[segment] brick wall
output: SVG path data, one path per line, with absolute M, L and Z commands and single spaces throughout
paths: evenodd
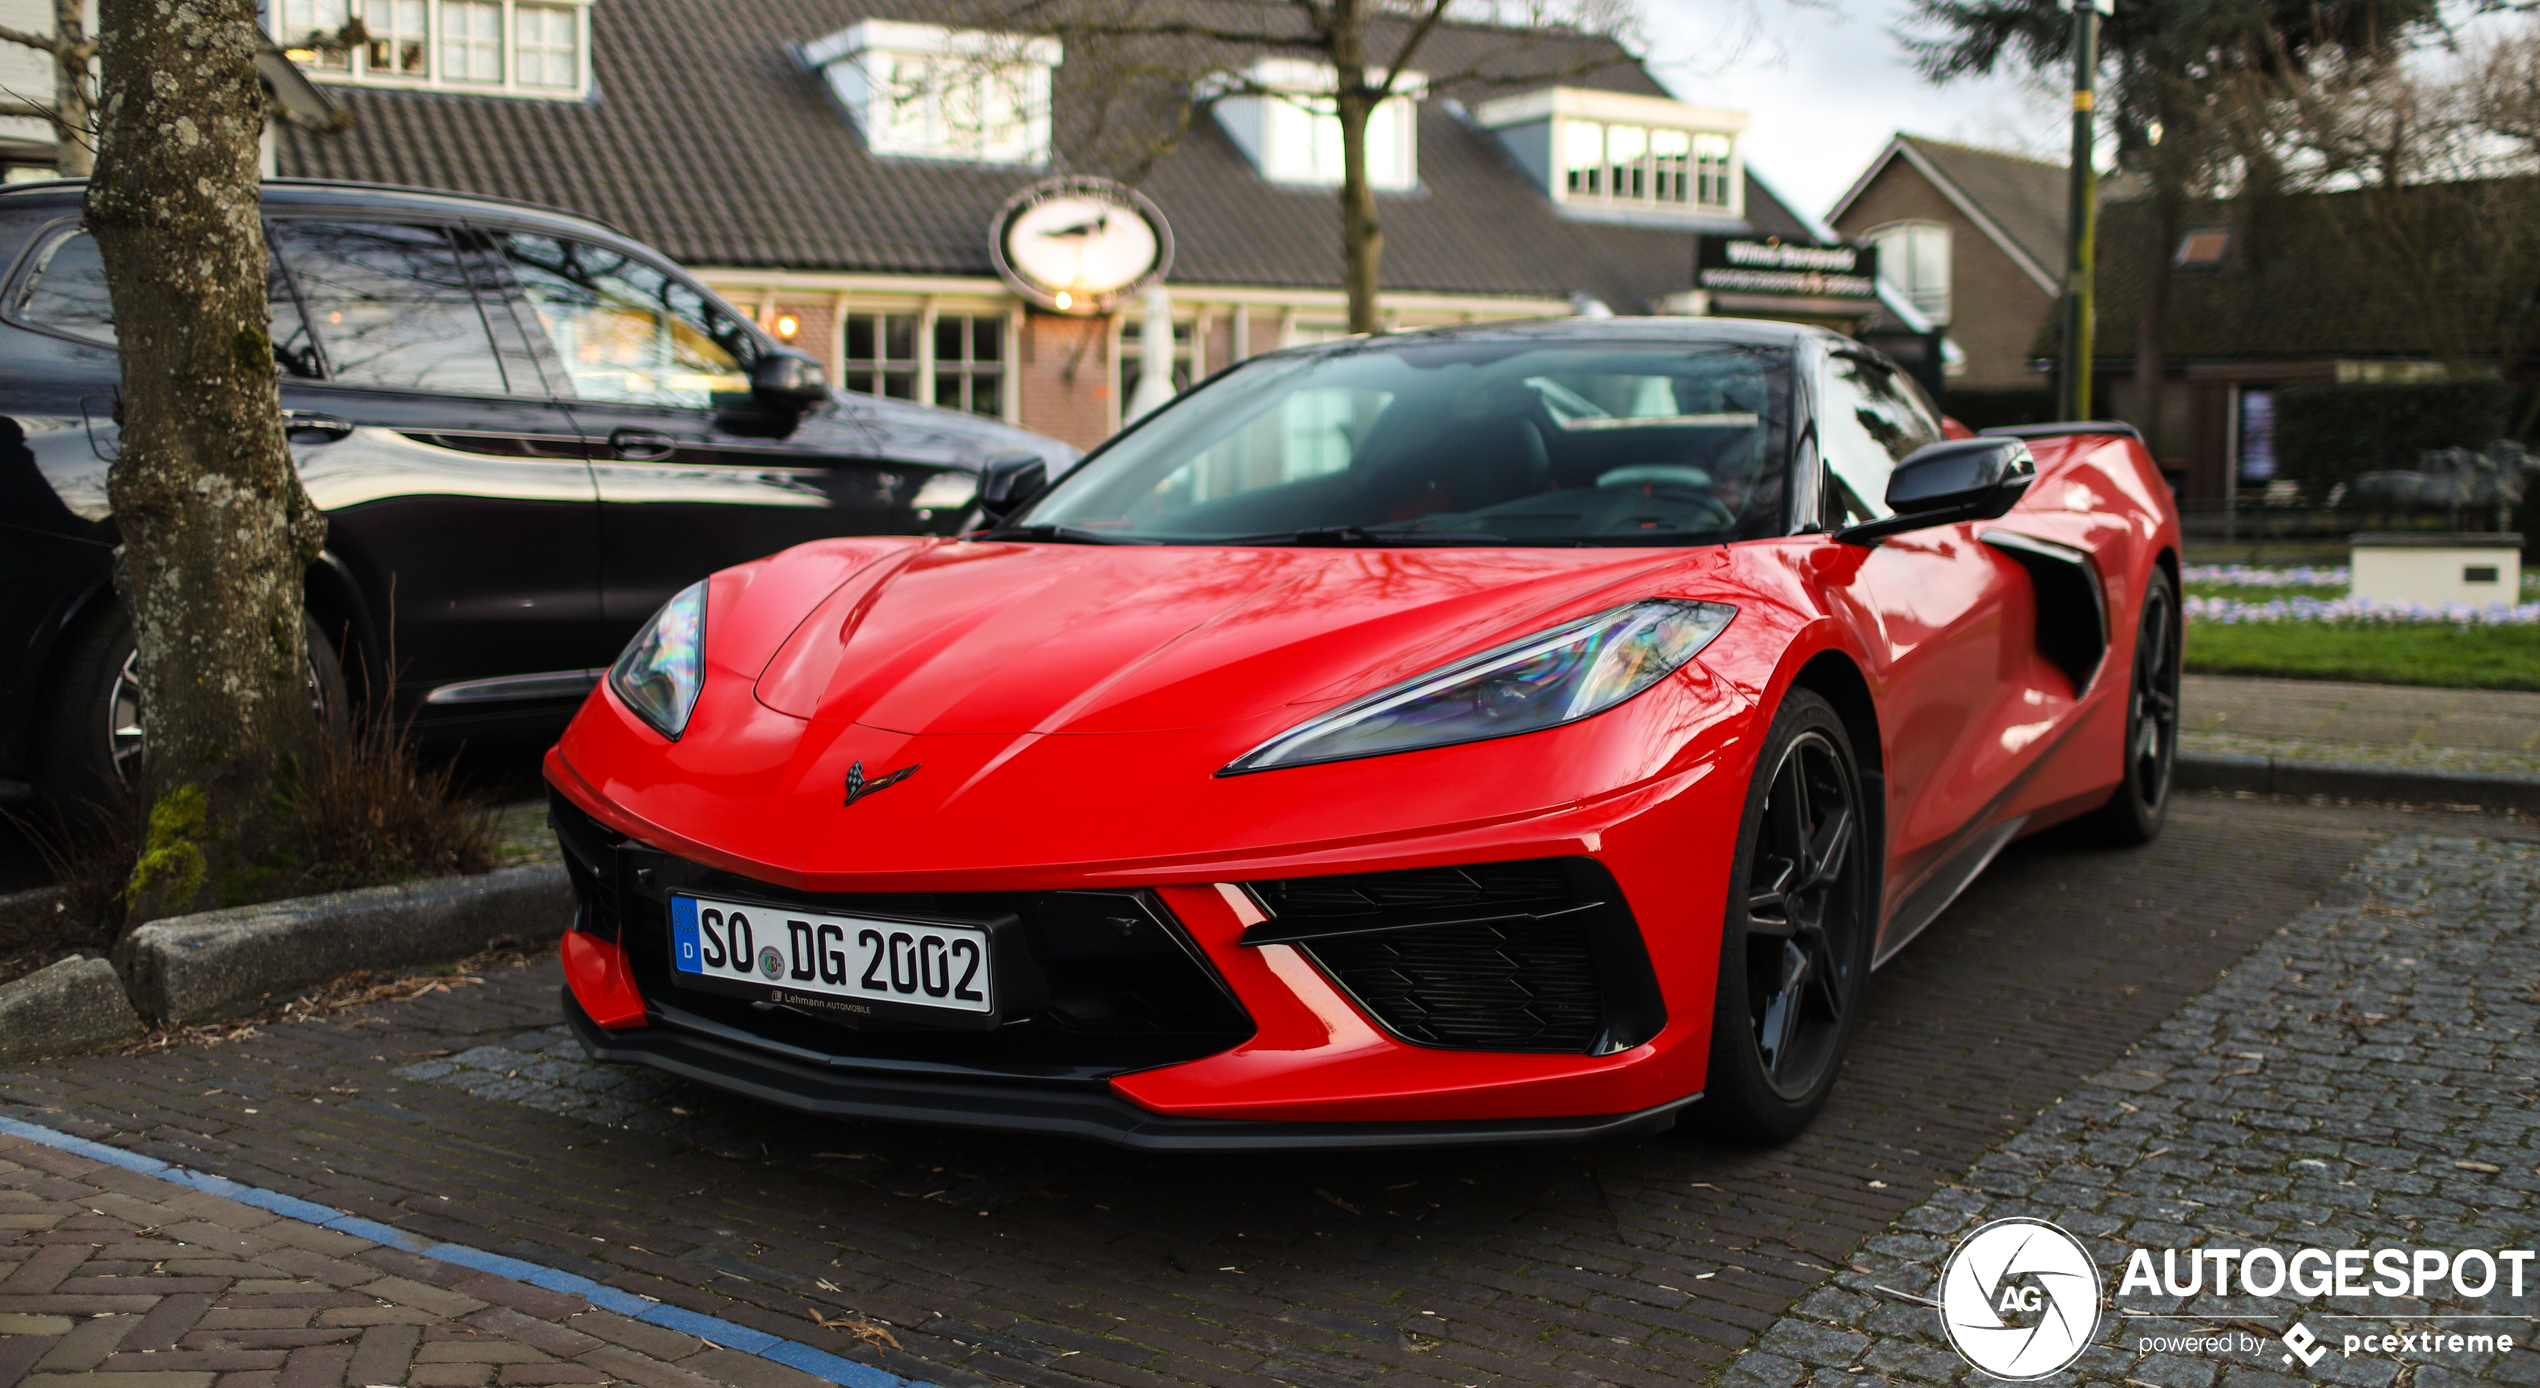
M 1947 334 L 1967 356 L 1965 374 L 1951 378 L 1951 385 L 1971 389 L 2039 388 L 2049 384 L 2049 377 L 2026 368 L 2038 331 L 2053 315 L 2056 303 L 2024 270 L 1917 170 L 1901 158 L 1892 160 L 1835 225 L 1846 238 L 1859 239 L 1875 228 L 1902 220 L 1937 222 L 1952 228 L 1952 317 Z
M 840 379 L 840 364 L 836 356 L 837 323 L 834 300 L 825 296 L 819 299 L 799 301 L 780 298 L 761 320 L 761 327 L 791 347 L 808 353 L 821 361 L 833 383 Z M 789 314 L 798 320 L 797 331 L 789 340 L 778 332 L 779 320 Z
M 1090 448 L 1112 433 L 1111 362 L 1112 321 L 1109 317 L 1077 318 L 1035 312 L 1025 317 L 1013 373 L 1020 400 L 1020 424 L 1082 448 Z

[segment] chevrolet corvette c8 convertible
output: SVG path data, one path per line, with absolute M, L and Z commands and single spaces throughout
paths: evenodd
M 1023 456 L 988 466 L 979 527 L 956 537 L 825 539 L 713 574 L 665 604 L 591 695 L 545 765 L 580 909 L 564 947 L 566 1017 L 589 1051 L 818 1115 L 1079 1135 L 1153 1149 L 1540 1141 L 1656 1131 L 1684 1114 L 1765 1141 L 1796 1133 L 1828 1100 L 1872 970 L 1906 945 L 2013 838 L 2070 820 L 2109 842 L 2144 842 L 2161 826 L 2176 735 L 2180 629 L 2176 509 L 2141 441 L 2125 425 L 2073 424 L 1965 438 L 1894 365 L 1846 338 L 1803 326 L 1699 319 L 1579 319 L 1360 338 L 1246 360 L 1133 425 L 1052 486 Z

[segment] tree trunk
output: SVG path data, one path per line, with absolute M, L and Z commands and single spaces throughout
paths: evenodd
M 1367 126 L 1381 93 L 1371 90 L 1367 79 L 1366 8 L 1357 0 L 1337 0 L 1327 15 L 1325 39 L 1334 70 L 1336 112 L 1342 137 L 1343 175 L 1339 196 L 1344 284 L 1348 296 L 1349 326 L 1352 333 L 1383 332 L 1378 286 L 1383 237 L 1367 169 Z
M 2165 373 L 2166 318 L 2172 277 L 2171 257 L 2182 231 L 2183 205 L 2181 194 L 2166 186 L 2151 189 L 2153 234 L 2144 244 L 2144 278 L 2137 304 L 2134 366 L 2135 422 L 2156 457 L 2166 440 L 2162 428 L 2162 402 Z
M 146 748 L 140 783 L 151 812 L 148 840 L 128 893 L 132 923 L 251 897 L 280 863 L 274 801 L 296 790 L 296 770 L 315 732 L 306 686 L 301 584 L 324 536 L 324 521 L 301 488 L 282 434 L 266 299 L 268 255 L 259 217 L 259 144 L 265 104 L 252 60 L 261 36 L 253 0 L 104 0 L 101 16 L 103 72 L 99 156 L 85 212 L 101 254 L 121 346 L 120 447 L 107 481 L 120 538 L 115 585 L 136 629 Z
M 83 0 L 56 0 L 54 38 L 55 84 L 54 119 L 57 130 L 57 171 L 63 178 L 88 178 L 94 170 L 94 141 L 88 92 L 89 70 L 88 36 L 85 30 Z
M 1348 295 L 1349 325 L 1352 333 L 1378 333 L 1384 330 L 1377 282 L 1384 241 L 1366 162 L 1367 128 L 1375 104 L 1364 91 L 1343 91 L 1337 100 L 1344 158 L 1344 173 L 1339 197 L 1345 286 Z

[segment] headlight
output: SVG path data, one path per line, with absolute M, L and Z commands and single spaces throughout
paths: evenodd
M 649 621 L 609 671 L 608 684 L 630 708 L 663 735 L 677 741 L 694 710 L 702 683 L 702 644 L 707 583 L 702 580 L 677 594 Z
M 1484 652 L 1365 696 L 1275 737 L 1220 770 L 1225 775 L 1379 755 L 1494 738 L 1555 727 L 1592 716 L 1631 698 L 1690 660 L 1725 628 L 1737 609 L 1718 603 L 1649 599 L 1617 607 Z

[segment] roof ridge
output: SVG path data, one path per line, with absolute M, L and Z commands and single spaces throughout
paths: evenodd
M 1912 143 L 1969 153 L 2061 171 L 2068 167 L 2064 163 L 1999 149 L 1897 131 L 1894 138 Z

